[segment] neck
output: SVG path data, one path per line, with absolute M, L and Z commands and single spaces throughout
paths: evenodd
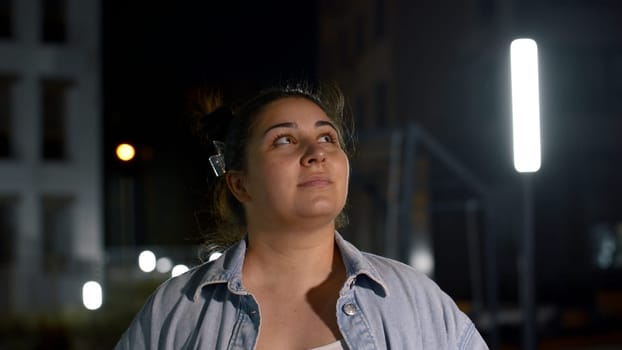
M 303 287 L 322 282 L 335 273 L 342 273 L 343 267 L 340 256 L 335 248 L 334 233 L 334 225 L 325 228 L 312 231 L 296 231 L 292 230 L 276 232 L 271 230 L 270 231 L 254 230 L 249 227 L 248 236 L 248 246 L 244 266 L 244 275 L 256 281 L 261 278 L 267 284 L 277 284 L 281 281 L 286 282 L 290 287 L 297 284 Z

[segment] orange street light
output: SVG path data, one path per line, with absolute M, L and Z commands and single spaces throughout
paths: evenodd
M 135 150 L 133 146 L 129 144 L 125 143 L 124 143 L 117 145 L 116 152 L 117 158 L 125 162 L 127 162 L 133 159 L 135 155 Z

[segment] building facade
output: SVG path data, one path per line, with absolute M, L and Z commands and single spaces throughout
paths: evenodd
M 0 2 L 0 274 L 7 287 L 2 289 L 0 310 L 13 314 L 64 310 L 82 306 L 82 284 L 89 280 L 100 280 L 104 257 L 103 240 L 100 62 L 100 13 L 98 1 L 13 0 Z

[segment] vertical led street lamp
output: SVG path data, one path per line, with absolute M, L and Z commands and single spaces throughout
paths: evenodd
M 523 199 L 524 221 L 522 245 L 522 254 L 520 258 L 521 274 L 520 292 L 524 319 L 523 348 L 531 350 L 536 348 L 536 342 L 534 268 L 534 232 L 532 175 L 540 169 L 541 163 L 538 61 L 538 51 L 536 41 L 526 38 L 513 40 L 510 47 L 512 101 L 513 141 L 514 166 L 517 172 L 522 173 L 523 187 Z
M 539 100 L 538 67 L 538 55 L 536 42 L 531 39 L 515 39 L 511 45 L 511 74 L 512 96 L 513 133 L 514 167 L 519 173 L 532 173 L 538 171 L 541 163 L 540 146 L 540 123 Z

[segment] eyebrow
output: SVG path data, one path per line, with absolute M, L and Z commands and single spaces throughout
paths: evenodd
M 298 127 L 297 123 L 291 122 L 283 122 L 285 123 L 281 123 L 275 124 L 267 128 L 264 132 L 264 136 L 270 131 L 273 129 L 280 128 L 292 128 L 297 129 Z M 315 123 L 315 127 L 318 128 L 322 126 L 328 126 L 332 128 L 336 131 L 337 131 L 337 129 L 332 122 L 325 120 L 320 120 Z

